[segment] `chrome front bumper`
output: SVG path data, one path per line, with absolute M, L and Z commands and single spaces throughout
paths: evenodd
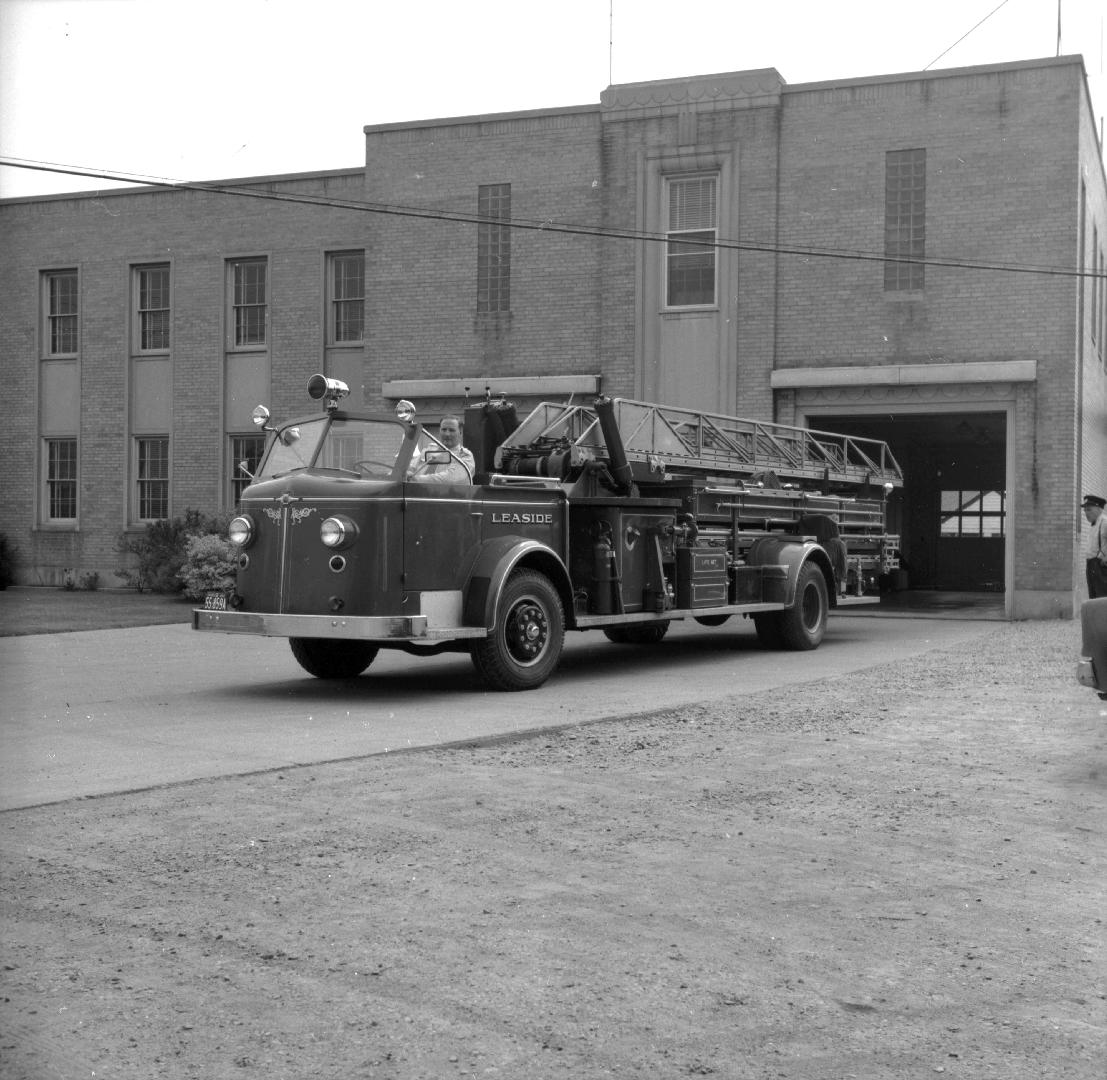
M 192 627 L 199 631 L 279 637 L 352 639 L 372 641 L 411 640 L 426 640 L 444 636 L 440 632 L 428 633 L 428 621 L 425 615 L 405 617 L 345 617 L 325 615 L 298 615 L 193 609 Z M 455 630 L 450 636 L 458 635 Z

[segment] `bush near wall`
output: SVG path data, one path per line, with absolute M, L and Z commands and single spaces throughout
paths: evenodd
M 117 541 L 117 550 L 128 559 L 129 566 L 115 572 L 125 583 L 140 592 L 177 593 L 185 587 L 184 571 L 188 557 L 188 543 L 190 539 L 208 535 L 225 536 L 230 515 L 226 513 L 213 515 L 194 509 L 186 509 L 183 516 L 148 523 L 143 533 L 138 535 L 123 533 Z
M 224 536 L 212 533 L 188 538 L 186 545 L 186 559 L 180 575 L 183 583 L 183 593 L 189 600 L 201 600 L 209 593 L 229 592 L 234 586 L 238 547 Z

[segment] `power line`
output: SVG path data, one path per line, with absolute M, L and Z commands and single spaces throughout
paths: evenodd
M 963 41 L 1008 3 L 1008 0 L 1001 0 L 1001 3 L 946 49 L 936 57 L 921 70 L 927 70 L 959 44 Z
M 0 165 L 175 190 L 184 190 L 369 213 L 385 216 L 404 217 L 464 224 L 492 224 L 521 230 L 653 243 L 668 243 L 671 237 L 664 233 L 541 219 L 518 218 L 500 219 L 474 213 L 353 200 L 213 182 L 185 181 L 0 156 Z M 686 242 L 691 246 L 763 254 L 852 261 L 891 263 L 1010 273 L 1021 273 L 1074 278 L 1107 278 L 1107 271 L 1047 265 L 933 256 L 917 257 L 859 250 L 717 238 L 714 242 Z

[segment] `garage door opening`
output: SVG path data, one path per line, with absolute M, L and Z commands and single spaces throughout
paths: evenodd
M 1006 414 L 1001 412 L 959 413 L 920 414 L 833 415 L 809 417 L 809 427 L 886 441 L 904 471 L 904 489 L 894 492 L 889 505 L 889 529 L 901 536 L 901 557 L 907 580 L 898 582 L 910 589 L 989 593 L 1004 592 L 1005 543 L 1008 530 L 1006 459 Z

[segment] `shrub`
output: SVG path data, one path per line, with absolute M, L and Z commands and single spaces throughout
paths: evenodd
M 132 564 L 115 572 L 125 583 L 140 592 L 148 590 L 162 593 L 178 593 L 182 587 L 181 573 L 186 557 L 186 544 L 191 537 L 213 533 L 225 533 L 229 514 L 210 515 L 198 510 L 188 509 L 183 516 L 148 523 L 143 533 L 138 535 L 124 534 L 119 537 L 116 548 L 119 552 L 134 559 Z
M 180 573 L 185 597 L 192 600 L 202 600 L 208 592 L 226 592 L 233 588 L 238 549 L 232 542 L 216 533 L 190 537 L 186 543 L 186 558 Z
M 15 547 L 5 534 L 0 533 L 0 589 L 5 589 L 15 582 L 15 568 L 17 561 L 17 552 Z

